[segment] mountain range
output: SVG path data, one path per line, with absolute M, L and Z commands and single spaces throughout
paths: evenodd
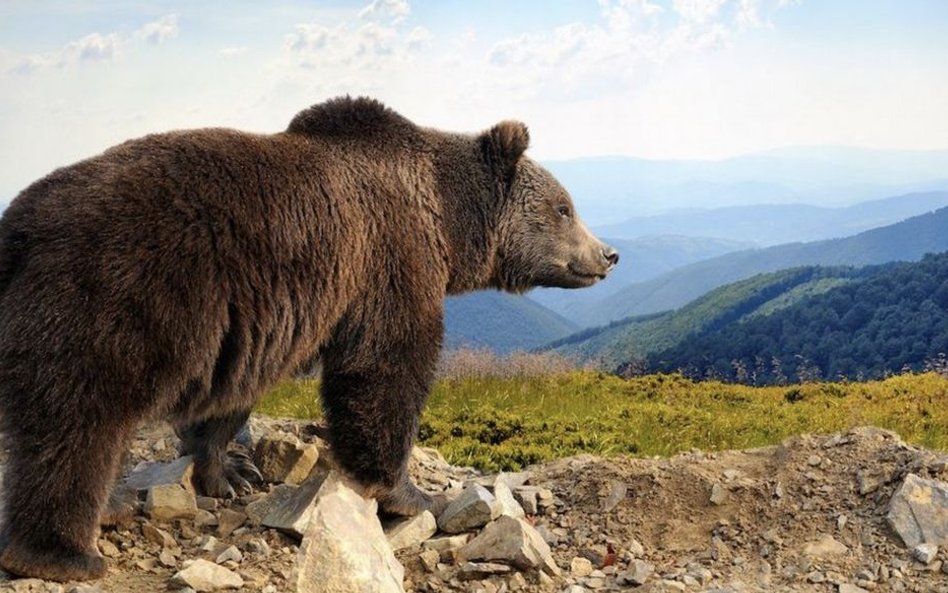
M 911 261 L 920 259 L 923 255 L 948 250 L 948 207 L 913 217 L 898 223 L 860 233 L 851 237 L 804 243 L 795 243 L 731 253 L 683 266 L 647 281 L 630 285 L 602 299 L 590 304 L 570 320 L 584 326 L 601 325 L 630 316 L 652 313 L 678 308 L 717 287 L 762 273 L 799 266 L 814 265 L 832 266 L 837 265 L 857 266 L 895 261 Z

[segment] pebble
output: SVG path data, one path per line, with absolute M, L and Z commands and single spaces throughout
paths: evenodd
M 593 567 L 592 563 L 589 559 L 581 557 L 575 557 L 571 560 L 570 567 L 570 572 L 573 577 L 584 577 L 589 575 L 593 572 Z
M 713 505 L 718 506 L 722 505 L 728 500 L 728 490 L 720 483 L 713 483 L 709 500 Z
M 938 551 L 938 546 L 930 543 L 925 543 L 917 545 L 913 550 L 912 553 L 914 559 L 923 564 L 929 564 L 936 558 Z
M 200 559 L 193 561 L 185 568 L 174 575 L 171 579 L 171 584 L 190 587 L 199 593 L 204 593 L 227 589 L 238 589 L 244 585 L 243 580 L 239 575 L 228 569 L 208 561 Z

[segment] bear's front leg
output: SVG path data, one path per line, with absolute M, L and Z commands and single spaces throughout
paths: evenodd
M 322 396 L 334 456 L 345 471 L 366 487 L 368 494 L 376 497 L 383 513 L 408 516 L 427 510 L 437 510 L 438 502 L 414 486 L 408 474 L 408 462 L 418 431 L 420 415 L 426 401 L 440 349 L 441 319 L 439 314 L 435 319 L 412 327 L 410 332 L 401 327 L 399 334 L 384 333 L 368 337 L 364 331 L 342 331 L 325 351 Z M 352 335 L 361 336 L 361 340 L 353 340 Z
M 251 483 L 261 483 L 263 478 L 247 453 L 239 449 L 229 449 L 229 444 L 245 425 L 250 415 L 250 411 L 241 411 L 227 415 L 211 418 L 174 428 L 182 443 L 180 454 L 194 456 L 195 467 L 194 482 L 199 491 L 208 496 L 223 498 L 232 498 L 252 492 Z

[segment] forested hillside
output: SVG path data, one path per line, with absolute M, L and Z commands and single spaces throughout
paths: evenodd
M 574 319 L 582 325 L 599 325 L 632 316 L 678 308 L 720 286 L 762 273 L 799 266 L 812 265 L 834 266 L 839 265 L 857 266 L 895 261 L 915 261 L 927 253 L 935 253 L 948 250 L 948 207 L 915 217 L 899 223 L 867 231 L 851 237 L 816 242 L 781 245 L 765 249 L 735 252 L 682 267 L 646 282 L 632 285 L 587 307 L 583 316 Z
M 801 267 L 760 275 L 716 289 L 678 310 L 630 318 L 602 327 L 588 329 L 555 341 L 547 347 L 582 362 L 591 362 L 603 368 L 613 369 L 626 361 L 644 359 L 647 355 L 671 348 L 696 335 L 716 331 L 734 322 L 774 313 L 812 295 L 823 293 L 858 278 L 862 272 L 849 268 Z
M 763 383 L 843 377 L 852 379 L 875 378 L 905 369 L 922 370 L 927 364 L 948 352 L 948 253 L 927 256 L 920 262 L 889 265 L 865 269 L 849 281 L 820 294 L 811 295 L 777 311 L 749 317 L 712 330 L 694 334 L 665 350 L 649 356 L 645 368 L 660 371 L 682 370 L 690 376 L 715 376 L 727 379 Z

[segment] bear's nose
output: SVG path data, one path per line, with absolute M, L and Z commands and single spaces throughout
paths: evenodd
M 610 267 L 614 266 L 618 263 L 619 259 L 619 255 L 617 251 L 613 248 L 609 246 L 605 246 L 602 250 L 602 254 L 605 260 L 609 263 Z

